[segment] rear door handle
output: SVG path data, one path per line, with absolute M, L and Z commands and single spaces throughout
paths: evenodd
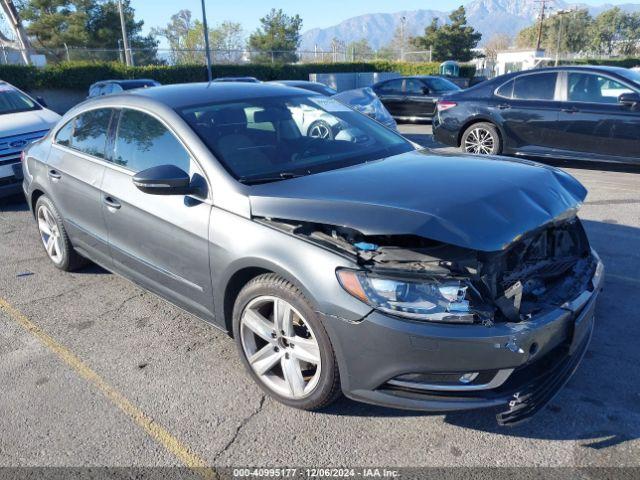
M 48 176 L 53 180 L 57 180 L 61 179 L 61 174 L 55 170 L 52 169 L 48 171 Z
M 111 196 L 107 196 L 103 197 L 103 199 L 104 204 L 108 207 L 112 209 L 119 209 L 121 208 L 121 204 Z
M 501 104 L 497 105 L 497 108 L 503 110 L 512 108 L 511 107 L 511 105 L 507 104 Z
M 579 110 L 575 107 L 571 107 L 569 108 L 562 108 L 561 111 L 565 113 L 577 113 Z

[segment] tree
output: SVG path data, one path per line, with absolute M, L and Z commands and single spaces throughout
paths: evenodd
M 295 63 L 298 59 L 296 51 L 300 43 L 300 33 L 302 26 L 302 20 L 299 15 L 291 16 L 284 13 L 282 9 L 272 9 L 266 16 L 260 19 L 261 26 L 249 37 L 249 48 L 259 53 L 252 59 L 259 62 L 268 62 L 273 61 L 281 63 Z
M 241 59 L 245 42 L 243 33 L 242 24 L 229 21 L 225 21 L 210 30 L 210 37 L 211 47 L 215 52 L 214 58 L 219 62 L 228 63 L 232 63 L 237 62 Z
M 26 30 L 32 39 L 35 47 L 44 48 L 52 57 L 65 58 L 65 47 L 72 47 L 94 49 L 108 49 L 117 50 L 122 36 L 117 0 L 25 0 L 17 4 L 22 19 L 26 22 Z M 123 0 L 124 15 L 131 49 L 143 49 L 143 52 L 135 52 L 134 57 L 140 63 L 155 61 L 157 42 L 152 35 L 142 36 L 143 21 L 135 21 L 135 10 L 130 6 L 130 0 Z M 91 52 L 91 59 L 97 59 L 98 52 Z M 112 54 L 104 59 L 115 60 Z
M 616 7 L 602 13 L 595 18 L 592 26 L 591 37 L 591 45 L 592 50 L 599 54 L 610 55 L 617 53 L 625 55 L 631 55 L 637 53 L 640 39 L 640 16 L 636 13 L 627 13 Z
M 116 0 L 111 0 L 104 2 L 97 3 L 89 20 L 87 27 L 89 38 L 86 46 L 95 49 L 107 49 L 118 48 L 122 39 L 122 32 L 118 4 Z M 122 0 L 123 10 L 127 34 L 129 41 L 129 45 L 133 52 L 134 63 L 138 65 L 157 63 L 157 50 L 158 42 L 152 34 L 143 37 L 142 32 L 144 21 L 135 21 L 135 10 L 130 6 L 130 0 Z
M 206 62 L 203 24 L 198 20 L 193 21 L 191 11 L 184 9 L 173 15 L 166 27 L 154 29 L 154 34 L 166 38 L 171 51 L 170 56 L 171 62 L 175 64 L 200 64 Z M 210 46 L 214 60 L 220 62 L 233 62 L 241 59 L 244 42 L 241 24 L 226 21 L 209 29 Z
M 366 61 L 371 60 L 374 55 L 374 52 L 366 38 L 362 38 L 362 39 L 348 43 L 345 48 L 347 54 L 348 60 L 355 61 Z
M 560 35 L 560 52 L 579 52 L 589 50 L 589 46 L 591 39 L 592 26 L 593 20 L 586 9 L 581 9 L 551 16 L 544 21 L 541 46 L 547 53 L 555 53 L 558 48 L 558 35 Z M 538 25 L 532 25 L 518 32 L 516 39 L 516 45 L 521 48 L 535 48 L 537 41 L 538 29 Z
M 422 50 L 432 50 L 432 54 L 433 60 L 441 61 L 449 59 L 453 59 L 462 62 L 471 60 L 473 57 L 472 49 L 476 47 L 482 35 L 467 24 L 465 8 L 461 6 L 449 15 L 448 23 L 440 26 L 437 19 L 433 19 L 431 24 L 426 27 L 423 36 L 413 37 L 410 41 L 412 45 Z
M 491 62 L 496 62 L 498 52 L 503 51 L 507 49 L 512 45 L 513 39 L 508 35 L 503 33 L 499 33 L 494 35 L 486 42 L 484 46 L 486 59 Z

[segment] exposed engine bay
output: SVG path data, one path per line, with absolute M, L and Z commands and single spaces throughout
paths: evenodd
M 561 306 L 589 288 L 597 263 L 591 252 L 585 232 L 579 219 L 574 216 L 544 226 L 520 236 L 502 250 L 493 252 L 478 251 L 434 241 L 413 235 L 365 236 L 358 231 L 345 227 L 267 218 L 255 219 L 260 222 L 347 256 L 373 275 L 439 282 L 440 288 L 461 313 L 456 313 L 455 322 L 491 324 L 495 322 L 524 322 L 533 315 Z M 457 287 L 451 287 L 451 281 L 457 281 Z

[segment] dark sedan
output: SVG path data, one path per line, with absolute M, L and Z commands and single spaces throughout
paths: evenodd
M 407 122 L 430 120 L 436 114 L 436 102 L 447 94 L 460 91 L 460 87 L 445 78 L 433 76 L 414 76 L 388 80 L 377 83 L 372 88 L 395 120 Z
M 444 144 L 460 147 L 465 152 L 483 154 L 497 154 L 577 160 L 612 161 L 631 163 L 640 161 L 640 73 L 623 68 L 586 66 L 588 67 L 561 67 L 514 73 L 502 76 L 449 96 L 438 103 L 438 115 L 434 118 L 433 129 L 435 139 Z

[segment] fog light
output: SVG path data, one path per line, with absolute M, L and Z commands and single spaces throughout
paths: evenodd
M 464 384 L 468 384 L 472 382 L 478 377 L 479 373 L 480 372 L 468 372 L 459 377 L 458 381 Z

